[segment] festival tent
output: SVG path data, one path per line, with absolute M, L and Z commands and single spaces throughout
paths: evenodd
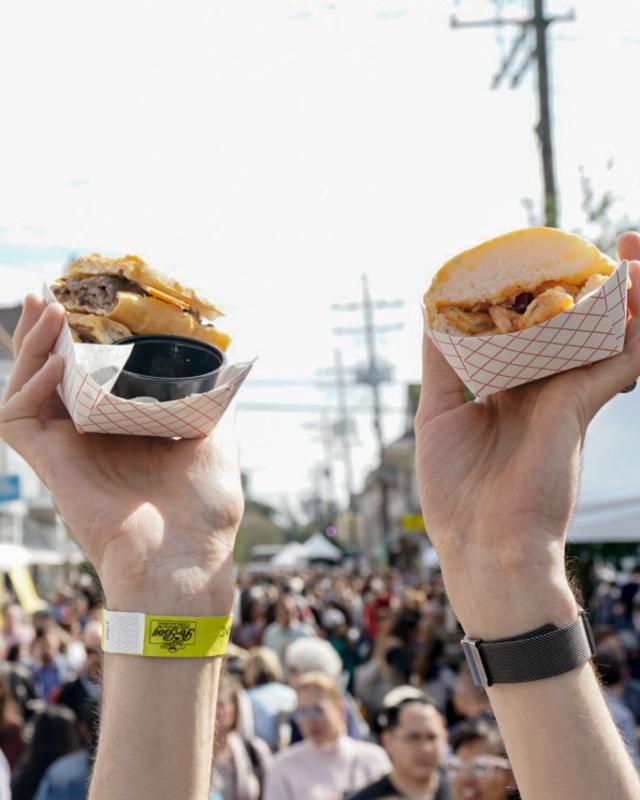
M 319 560 L 337 562 L 342 559 L 342 553 L 340 549 L 327 540 L 322 533 L 317 532 L 304 542 L 303 546 L 306 558 L 309 561 Z

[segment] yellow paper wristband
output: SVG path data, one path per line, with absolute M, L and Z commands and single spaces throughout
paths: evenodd
M 178 616 L 145 614 L 138 612 L 115 612 L 103 610 L 103 649 L 105 653 L 111 653 L 168 658 L 198 658 L 222 656 L 226 652 L 232 624 L 232 616 L 216 617 Z

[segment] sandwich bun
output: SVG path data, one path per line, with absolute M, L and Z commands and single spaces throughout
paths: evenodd
M 582 237 L 551 228 L 535 227 L 510 232 L 465 251 L 446 262 L 435 276 L 423 300 L 428 322 L 432 328 L 456 335 L 483 335 L 517 331 L 538 324 L 572 307 L 582 298 L 585 289 L 593 291 L 615 272 L 617 264 Z M 526 297 L 526 306 L 520 310 L 517 300 Z

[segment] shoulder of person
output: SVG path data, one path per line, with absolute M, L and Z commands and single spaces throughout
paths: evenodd
M 365 787 L 352 795 L 349 795 L 348 800 L 394 800 L 399 797 L 393 786 L 390 782 L 388 775 Z

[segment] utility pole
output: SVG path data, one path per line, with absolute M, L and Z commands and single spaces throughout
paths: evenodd
M 345 483 L 348 500 L 348 511 L 352 516 L 355 511 L 353 464 L 352 459 L 350 437 L 350 419 L 348 411 L 345 372 L 340 348 L 336 348 L 334 352 L 334 358 L 337 398 L 338 404 L 338 421 L 335 429 L 340 439 L 345 476 Z
M 364 335 L 367 354 L 367 366 L 358 381 L 370 386 L 372 395 L 373 424 L 378 454 L 378 482 L 380 498 L 380 523 L 382 534 L 382 542 L 386 560 L 390 562 L 391 548 L 391 530 L 389 512 L 389 496 L 386 463 L 380 387 L 388 378 L 377 357 L 376 346 L 376 334 L 402 329 L 403 324 L 391 324 L 377 327 L 374 322 L 374 310 L 379 309 L 399 308 L 403 305 L 402 301 L 372 301 L 367 276 L 362 274 L 362 302 L 331 305 L 334 310 L 347 311 L 361 311 L 363 315 L 363 326 L 356 328 L 335 328 L 336 334 Z
M 502 81 L 513 67 L 517 58 L 526 44 L 530 48 L 524 59 L 512 74 L 511 81 L 511 88 L 516 88 L 532 62 L 535 61 L 537 66 L 537 79 L 539 120 L 535 130 L 539 140 L 544 187 L 543 204 L 545 215 L 545 225 L 556 228 L 559 223 L 559 208 L 555 178 L 549 72 L 547 45 L 547 31 L 550 25 L 556 22 L 575 20 L 575 13 L 573 9 L 565 15 L 546 16 L 544 0 L 532 0 L 533 14 L 530 18 L 520 19 L 508 19 L 497 16 L 493 19 L 473 21 L 460 21 L 455 15 L 451 19 L 451 28 L 468 28 L 515 26 L 520 27 L 520 33 L 515 39 L 509 52 L 502 62 L 498 71 L 492 78 L 491 89 L 498 88 Z M 534 41 L 529 43 L 531 30 L 534 32 Z

